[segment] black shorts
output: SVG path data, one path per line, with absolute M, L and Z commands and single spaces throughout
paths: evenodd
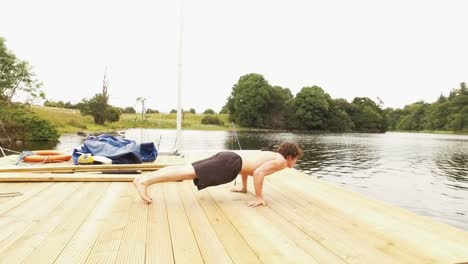
M 241 157 L 237 154 L 233 152 L 227 151 L 223 151 L 225 152 L 220 152 L 213 156 L 209 158 L 194 162 L 192 165 L 194 168 L 197 177 L 193 181 L 196 186 L 200 190 L 210 186 L 215 186 L 227 183 L 233 181 L 238 175 L 241 170 L 242 166 L 242 161 Z

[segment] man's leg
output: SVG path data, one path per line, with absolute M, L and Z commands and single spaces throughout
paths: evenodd
M 176 165 L 172 166 L 169 166 L 158 170 L 154 172 L 136 177 L 133 182 L 136 188 L 142 199 L 150 203 L 152 202 L 152 198 L 148 195 L 147 188 L 151 185 L 155 183 L 168 182 L 172 182 L 186 180 L 192 180 L 196 178 L 195 169 L 190 165 Z

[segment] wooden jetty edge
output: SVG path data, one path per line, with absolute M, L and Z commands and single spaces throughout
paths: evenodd
M 100 182 L 0 182 L 0 193 L 23 193 L 17 196 L 0 195 L 0 263 L 221 263 L 462 263 L 468 261 L 468 232 L 372 199 L 292 169 L 287 169 L 265 178 L 264 195 L 268 206 L 252 208 L 245 204 L 254 198 L 252 193 L 245 194 L 229 192 L 232 183 L 199 191 L 189 181 L 154 185 L 149 190 L 155 202 L 148 205 L 141 200 L 130 182 L 109 180 Z M 185 157 L 185 163 L 205 157 L 204 153 L 193 153 Z M 82 177 L 82 173 L 75 173 L 67 177 Z M 1 158 L 0 165 L 10 162 Z M 254 190 L 250 178 L 249 189 Z M 125 175 L 129 181 L 132 175 Z

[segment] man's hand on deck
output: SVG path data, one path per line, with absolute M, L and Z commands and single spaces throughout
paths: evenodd
M 232 192 L 247 193 L 247 189 L 242 187 L 240 188 L 235 188 L 231 189 Z
M 247 204 L 251 207 L 256 207 L 260 205 L 266 205 L 265 201 L 262 199 L 257 198 L 255 201 L 252 201 Z

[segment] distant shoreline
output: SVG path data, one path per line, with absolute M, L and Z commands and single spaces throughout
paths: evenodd
M 75 134 L 79 132 L 96 133 L 96 132 L 115 133 L 116 131 L 135 128 L 158 129 L 176 129 L 176 114 L 157 113 L 146 115 L 146 119 L 142 119 L 141 114 L 122 114 L 120 120 L 114 123 L 99 125 L 94 124 L 92 118 L 88 116 L 84 117 L 75 109 L 70 109 L 39 106 L 33 106 L 32 109 L 41 117 L 51 122 L 58 130 L 62 134 Z M 232 131 L 232 124 L 229 120 L 228 114 L 217 114 L 216 116 L 225 123 L 221 126 L 217 125 L 205 125 L 200 123 L 205 114 L 184 113 L 183 118 L 182 129 L 187 130 L 218 131 Z M 304 133 L 332 133 L 325 131 L 301 131 L 297 130 L 291 131 L 272 129 L 244 128 L 236 125 L 236 131 L 264 132 L 281 132 Z M 400 131 L 395 130 L 390 132 L 418 133 L 441 134 L 468 135 L 468 132 L 440 131 Z M 363 133 L 361 132 L 350 132 L 353 133 Z

